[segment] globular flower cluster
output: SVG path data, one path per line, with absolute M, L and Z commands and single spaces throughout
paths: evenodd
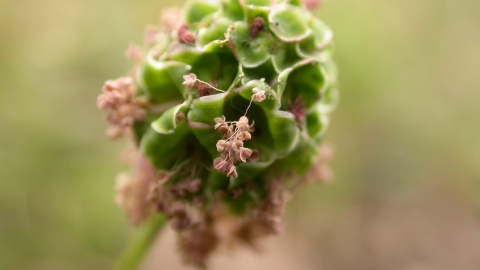
M 99 108 L 109 111 L 105 119 L 112 125 L 107 132 L 107 135 L 114 140 L 129 132 L 135 121 L 142 121 L 145 117 L 147 113 L 145 108 L 147 104 L 146 99 L 136 96 L 136 91 L 131 77 L 123 77 L 116 80 L 107 81 L 102 89 L 103 94 L 99 95 L 97 103 Z
M 325 180 L 332 175 L 326 164 L 332 152 L 319 150 L 329 121 L 329 113 L 335 108 L 338 96 L 336 67 L 332 57 L 332 33 L 328 26 L 313 16 L 309 10 L 318 6 L 319 0 L 291 1 L 247 0 L 189 0 L 183 9 L 169 9 L 162 14 L 161 25 L 147 27 L 143 47 L 131 45 L 125 54 L 136 62 L 129 76 L 106 82 L 98 99 L 98 107 L 107 111 L 108 136 L 114 139 L 127 134 L 136 147 L 134 151 L 138 160 L 130 177 L 118 177 L 116 202 L 128 215 L 132 223 L 138 225 L 147 220 L 155 213 L 163 214 L 177 233 L 179 247 L 186 262 L 205 268 L 210 253 L 223 244 L 244 243 L 255 245 L 263 236 L 282 233 L 285 204 L 298 187 L 318 179 Z

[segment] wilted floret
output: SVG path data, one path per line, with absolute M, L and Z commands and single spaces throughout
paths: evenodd
M 243 147 L 243 142 L 251 139 L 250 131 L 252 127 L 248 124 L 249 120 L 246 116 L 242 116 L 238 121 L 234 121 L 229 124 L 225 119 L 225 115 L 214 119 L 215 123 L 216 123 L 215 128 L 220 130 L 223 126 L 230 130 L 235 130 L 234 134 L 227 134 L 220 132 L 220 133 L 224 134 L 223 139 L 218 141 L 216 145 L 217 151 L 221 153 L 221 156 L 214 161 L 214 167 L 219 171 L 235 178 L 237 178 L 238 174 L 234 165 L 237 161 L 247 162 L 247 159 L 251 156 L 253 151 L 251 149 Z
M 256 17 L 250 25 L 249 30 L 250 35 L 252 38 L 257 36 L 261 30 L 262 31 L 265 27 L 265 22 L 263 18 L 261 17 Z
M 183 84 L 190 88 L 193 88 L 195 85 L 197 78 L 195 74 L 193 73 L 189 73 L 191 74 L 185 75 L 183 77 L 184 81 Z
M 194 34 L 192 32 L 188 31 L 188 27 L 185 23 L 178 28 L 177 36 L 178 34 L 178 40 L 180 43 L 184 43 L 191 44 L 195 43 L 196 38 Z
M 265 92 L 266 91 L 261 90 L 258 88 L 253 88 L 252 90 L 254 94 L 252 96 L 252 100 L 256 102 L 261 102 L 265 100 L 266 99 Z
M 107 132 L 107 134 L 110 138 L 114 139 L 118 138 L 127 133 L 129 133 L 131 128 L 135 121 L 142 121 L 146 116 L 146 112 L 145 108 L 147 104 L 145 99 L 142 97 L 136 97 L 136 91 L 131 77 L 123 77 L 116 80 L 106 82 L 102 90 L 103 93 L 98 97 L 97 103 L 99 108 L 110 112 L 106 115 L 106 120 L 112 125 Z

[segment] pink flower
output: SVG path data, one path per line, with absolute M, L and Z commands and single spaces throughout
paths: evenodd
M 220 152 L 224 152 L 226 149 L 226 141 L 224 140 L 219 140 L 216 145 L 217 151 Z
M 246 162 L 246 159 L 250 157 L 252 154 L 252 150 L 248 148 L 242 148 L 244 147 L 240 148 L 239 152 L 237 153 L 239 153 L 239 157 L 241 161 Z
M 214 168 L 223 173 L 225 173 L 229 165 L 229 163 L 225 160 L 222 158 L 216 158 L 214 161 Z
M 264 90 L 260 90 L 259 88 L 253 88 L 252 91 L 254 94 L 252 96 L 252 100 L 256 102 L 261 102 L 266 99 L 265 92 Z
M 184 81 L 183 84 L 190 88 L 194 87 L 197 79 L 196 75 L 193 73 L 189 73 L 191 74 L 185 75 L 183 77 Z

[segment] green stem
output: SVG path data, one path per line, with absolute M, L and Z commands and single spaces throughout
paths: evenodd
M 115 269 L 118 270 L 136 270 L 143 259 L 156 238 L 157 235 L 165 223 L 165 219 L 163 215 L 155 214 L 148 221 L 141 229 L 138 233 L 136 237 L 120 259 L 119 263 Z

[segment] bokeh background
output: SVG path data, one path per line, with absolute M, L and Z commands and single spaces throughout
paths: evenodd
M 331 164 L 336 176 L 334 183 L 304 188 L 289 205 L 287 213 L 287 234 L 269 241 L 263 254 L 246 251 L 218 255 L 212 262 L 213 269 L 226 269 L 223 265 L 228 262 L 228 269 L 394 269 L 409 270 L 432 269 L 480 269 L 480 1 L 476 0 L 325 0 L 316 14 L 331 26 L 335 32 L 336 56 L 340 72 L 341 102 L 333 117 L 325 141 L 335 146 L 336 154 Z M 123 55 L 130 42 L 142 44 L 145 25 L 157 23 L 160 9 L 167 6 L 181 5 L 184 1 L 146 0 L 0 0 L 0 269 L 110 269 L 134 233 L 123 214 L 113 203 L 115 174 L 125 169 L 118 156 L 125 142 L 109 142 L 104 135 L 103 113 L 96 108 L 96 98 L 104 81 L 124 75 L 132 65 Z M 174 240 L 166 233 L 144 265 L 145 269 L 179 269 L 175 254 Z

